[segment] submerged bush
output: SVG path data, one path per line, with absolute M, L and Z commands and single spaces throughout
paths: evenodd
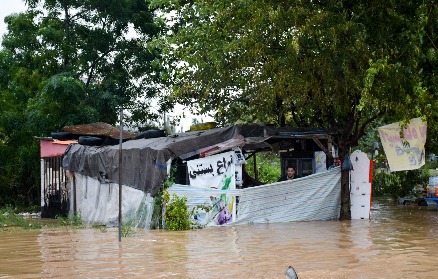
M 192 224 L 190 220 L 190 215 L 187 204 L 187 198 L 185 197 L 180 198 L 174 193 L 171 198 L 169 194 L 166 190 L 163 194 L 163 201 L 165 202 L 166 206 L 164 217 L 167 230 L 173 230 L 177 231 L 182 230 L 189 230 Z
M 173 185 L 175 180 L 174 175 L 176 172 L 176 167 L 172 167 L 170 173 L 167 178 L 160 187 L 160 188 L 157 194 L 154 198 L 154 201 L 152 217 L 150 228 L 152 229 L 156 229 L 163 228 L 164 226 L 164 207 L 166 203 L 163 199 L 165 196 L 166 191 L 169 187 Z
M 121 236 L 124 237 L 131 237 L 135 235 L 136 233 L 132 226 L 131 226 L 128 224 L 123 224 L 121 228 Z
M 66 216 L 68 217 L 65 217 L 58 215 L 56 217 L 57 220 L 60 225 L 69 226 L 82 226 L 83 224 L 83 222 L 80 214 L 78 212 L 77 214 Z

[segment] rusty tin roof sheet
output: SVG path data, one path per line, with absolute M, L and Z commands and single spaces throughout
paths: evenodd
M 63 127 L 64 131 L 79 135 L 100 136 L 105 136 L 110 137 L 114 139 L 120 139 L 120 129 L 109 124 L 101 122 L 97 122 L 93 123 L 73 126 L 67 126 Z M 123 139 L 131 139 L 136 137 L 136 133 L 131 132 L 127 131 L 123 131 Z

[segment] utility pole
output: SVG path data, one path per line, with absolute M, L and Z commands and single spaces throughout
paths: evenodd
M 124 108 L 120 107 L 119 115 L 120 119 L 120 128 L 119 149 L 119 204 L 118 225 L 118 238 L 119 242 L 121 242 L 122 232 L 122 152 L 123 132 L 123 109 Z

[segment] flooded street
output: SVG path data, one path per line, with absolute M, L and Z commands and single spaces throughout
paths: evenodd
M 0 278 L 198 278 L 286 278 L 285 273 L 288 266 L 293 266 L 301 278 L 436 278 L 438 270 L 438 211 L 414 206 L 400 206 L 389 200 L 374 200 L 372 208 L 371 220 L 342 222 L 336 221 L 325 221 L 248 225 L 229 227 L 211 227 L 200 230 L 179 232 L 138 230 L 133 237 L 124 237 L 119 244 L 117 229 L 71 229 L 63 227 L 13 233 L 0 232 Z

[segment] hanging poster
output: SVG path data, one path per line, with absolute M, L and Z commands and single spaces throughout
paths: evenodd
M 404 130 L 404 137 L 400 138 L 400 126 L 398 122 L 384 126 L 378 128 L 380 137 L 388 162 L 391 171 L 397 171 L 418 169 L 425 164 L 425 150 L 424 146 L 426 141 L 427 125 L 419 118 L 414 118 Z
M 234 152 L 227 152 L 225 153 L 218 154 L 203 158 L 192 160 L 187 162 L 190 185 L 199 187 L 221 189 L 224 185 L 224 181 L 229 178 L 234 178 L 235 167 L 234 160 Z
M 234 159 L 235 161 L 235 176 L 236 186 L 241 186 L 243 183 L 243 178 L 242 165 L 247 163 L 241 149 L 239 148 L 241 147 L 235 147 L 233 150 L 235 154 L 234 153 L 235 157 Z
M 235 177 L 236 168 L 235 161 L 235 151 L 218 154 L 207 157 L 189 161 L 187 162 L 190 185 L 196 187 L 223 190 L 233 190 L 236 188 Z M 210 195 L 209 200 L 199 201 L 203 204 L 210 204 L 211 210 L 207 212 L 204 211 L 198 214 L 197 221 L 202 225 L 214 224 L 221 225 L 228 223 L 235 220 L 236 212 L 235 201 L 235 197 L 225 194 L 222 191 L 216 195 Z
M 327 170 L 326 161 L 326 154 L 322 151 L 315 151 L 314 154 L 314 165 L 315 173 L 317 173 L 322 172 Z

